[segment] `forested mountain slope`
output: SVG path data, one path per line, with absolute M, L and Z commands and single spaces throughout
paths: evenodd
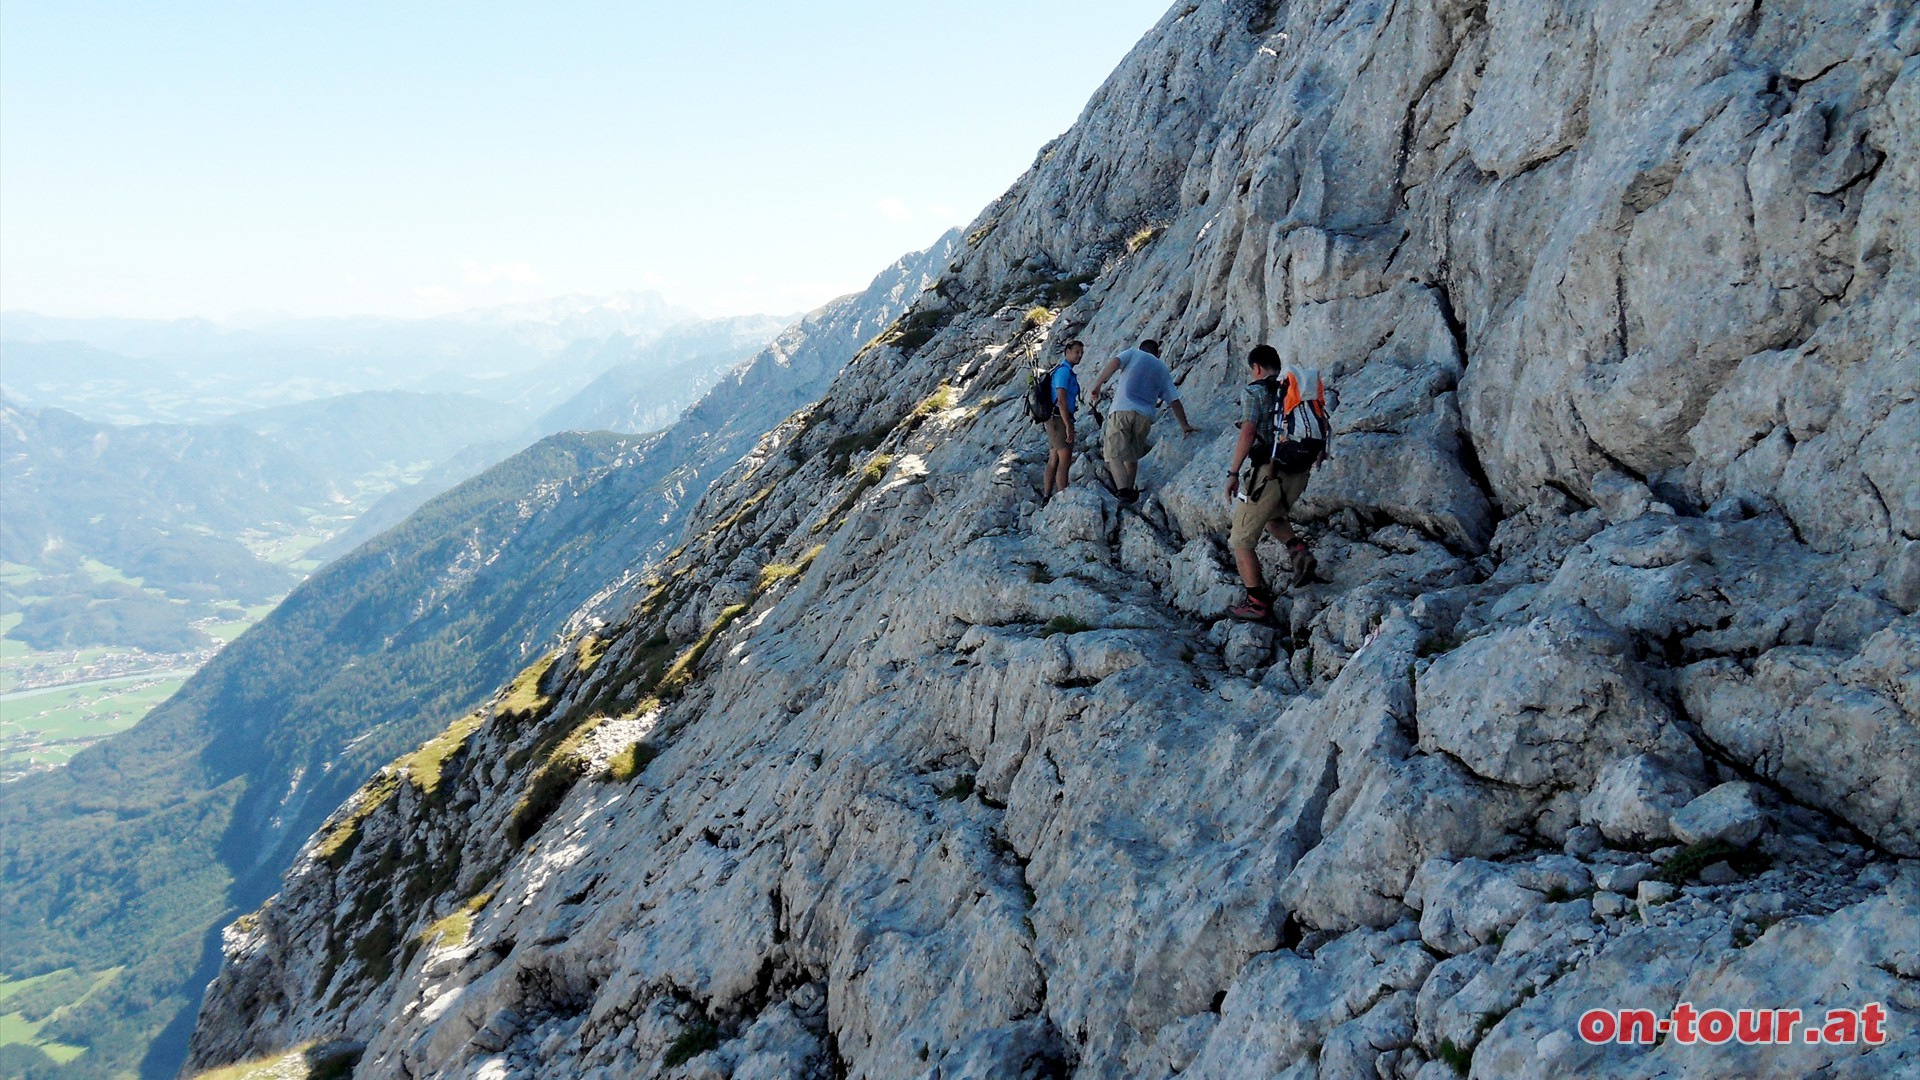
M 170 1075 L 184 1054 L 184 1027 L 165 1032 L 213 975 L 204 937 L 220 920 L 265 898 L 303 839 L 379 765 L 463 714 L 549 643 L 564 622 L 586 603 L 617 590 L 672 541 L 695 496 L 762 434 L 818 392 L 855 350 L 902 312 L 950 257 L 951 238 L 883 270 L 870 287 L 811 312 L 712 391 L 712 409 L 648 437 L 582 432 L 555 435 L 437 497 L 396 525 L 323 568 L 136 727 L 76 756 L 68 768 L 0 786 L 0 881 L 17 901 L 0 910 L 0 974 L 14 978 L 73 968 L 89 977 L 112 972 L 85 1000 L 56 1016 L 41 1035 L 90 1049 L 59 1073 L 108 1076 L 146 1060 L 146 1074 Z M 33 1075 L 52 1074 L 54 1065 L 35 1050 L 0 1045 L 0 1063 Z
M 316 833 L 272 902 L 233 926 L 194 1038 L 194 1066 L 329 1043 L 363 1076 L 1396 1077 L 1907 1075 L 1920 1068 L 1920 675 L 1920 265 L 1920 13 L 1899 2 L 1772 3 L 1183 2 L 1149 32 L 1064 135 L 976 222 L 937 289 L 709 490 L 674 552 L 616 616 L 520 674 L 485 710 L 384 770 Z M 1266 340 L 1342 389 L 1333 453 L 1302 504 L 1326 576 L 1285 596 L 1277 628 L 1229 623 L 1223 484 L 1247 348 Z M 1165 341 L 1199 437 L 1161 422 L 1131 511 L 1084 483 L 1043 507 L 1036 498 L 1045 442 L 1020 409 L 1031 359 L 1072 334 L 1099 360 L 1146 335 Z M 1888 1043 L 1588 1044 L 1575 1023 L 1592 1006 L 1669 1011 L 1683 1000 L 1716 1007 L 1885 1008 Z

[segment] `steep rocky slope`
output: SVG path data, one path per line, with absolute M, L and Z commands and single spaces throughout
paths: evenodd
M 864 292 L 839 298 L 799 321 L 711 393 L 706 412 L 648 437 L 572 433 L 553 436 L 447 491 L 320 571 L 138 726 L 77 756 L 67 769 L 0 786 L 0 878 L 13 902 L 0 906 L 0 976 L 25 977 L 70 967 L 102 976 L 101 988 L 48 1025 L 45 1035 L 91 1049 L 61 1070 L 64 1075 L 118 1075 L 142 1061 L 146 1075 L 170 1075 L 185 1055 L 186 1028 L 162 1031 L 211 977 L 218 951 L 202 941 L 222 920 L 268 896 L 304 839 L 375 767 L 483 701 L 494 686 L 544 649 L 583 603 L 617 592 L 674 539 L 697 491 L 802 402 L 812 399 L 854 351 L 906 308 L 950 257 L 951 238 L 887 267 Z M 55 1064 L 27 1047 L 0 1051 L 0 1074 L 50 1075 Z
M 233 926 L 193 1044 L 200 1067 L 311 1042 L 341 1043 L 362 1076 L 1453 1076 L 1894 1076 L 1920 1068 L 1920 475 L 1920 266 L 1920 18 L 1905 4 L 1443 3 L 1332 1 L 1176 6 L 1016 185 L 983 214 L 937 290 L 715 484 L 647 591 L 361 791 L 317 834 L 273 901 Z M 1264 339 L 1328 372 L 1343 390 L 1333 462 L 1314 476 L 1306 509 L 1328 581 L 1294 591 L 1275 630 L 1218 621 L 1237 591 L 1224 562 L 1221 485 L 1245 349 Z M 1030 357 L 1071 332 L 1100 357 L 1145 334 L 1167 341 L 1201 437 L 1161 431 L 1135 512 L 1084 486 L 1037 506 L 1043 440 L 1019 412 Z M 1575 1022 L 1591 1006 L 1669 1008 L 1886 1006 L 1888 1045 L 1587 1045 Z

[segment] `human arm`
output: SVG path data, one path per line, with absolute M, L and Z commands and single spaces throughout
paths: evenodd
M 1121 368 L 1121 361 L 1117 357 L 1111 360 L 1094 382 L 1089 393 L 1090 400 L 1097 401 L 1102 387 L 1111 376 Z
M 1183 404 L 1178 398 L 1170 402 L 1170 408 L 1174 415 L 1181 425 L 1184 433 L 1188 435 L 1195 434 L 1200 430 L 1188 421 Z
M 1064 426 L 1066 438 L 1070 448 L 1073 442 L 1075 433 L 1073 414 L 1067 390 L 1063 387 L 1057 387 L 1054 391 L 1056 413 L 1060 418 Z
M 1240 469 L 1253 448 L 1257 435 L 1258 424 L 1248 420 L 1240 425 L 1240 431 L 1232 454 L 1226 492 L 1228 501 L 1231 502 L 1238 494 Z

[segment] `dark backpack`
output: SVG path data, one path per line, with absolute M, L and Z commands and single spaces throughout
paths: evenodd
M 1058 370 L 1057 366 L 1053 368 L 1030 370 L 1028 378 L 1027 410 L 1034 423 L 1044 424 L 1055 417 L 1058 411 L 1052 386 L 1054 372 Z

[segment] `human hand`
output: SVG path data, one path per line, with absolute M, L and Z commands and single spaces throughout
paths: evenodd
M 1237 472 L 1230 476 L 1226 486 L 1226 499 L 1230 504 L 1236 499 L 1239 488 L 1239 477 Z

